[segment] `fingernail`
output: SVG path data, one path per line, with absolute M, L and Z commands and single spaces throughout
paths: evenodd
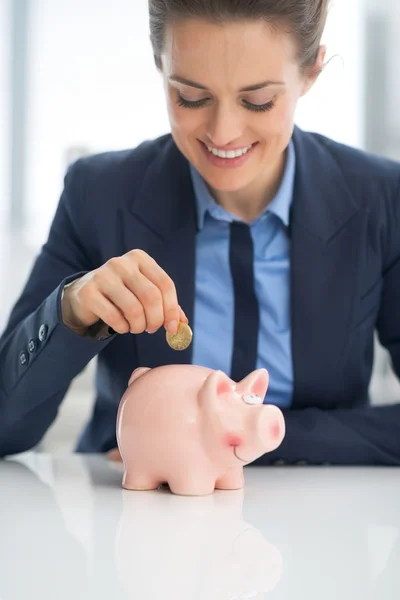
M 154 334 L 157 330 L 157 329 L 153 330 L 147 330 L 145 331 L 149 334 Z
M 178 322 L 174 320 L 168 323 L 167 324 L 167 330 L 170 334 L 174 334 L 177 332 L 178 326 Z
M 181 306 L 179 304 L 179 308 L 181 312 L 181 317 L 183 317 L 183 318 L 188 324 L 188 319 Z

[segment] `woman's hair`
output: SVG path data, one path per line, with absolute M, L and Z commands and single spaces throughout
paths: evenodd
M 242 21 L 263 21 L 275 27 L 282 28 L 293 35 L 297 43 L 299 64 L 304 69 L 314 64 L 317 58 L 321 39 L 325 26 L 328 9 L 329 0 L 149 0 L 150 34 L 156 65 L 161 69 L 161 56 L 163 48 L 166 26 L 171 23 L 186 19 L 201 19 L 218 24 Z

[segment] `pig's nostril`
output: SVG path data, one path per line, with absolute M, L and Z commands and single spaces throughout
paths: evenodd
M 259 396 L 255 394 L 244 394 L 242 397 L 243 401 L 247 404 L 252 405 L 258 405 L 263 404 L 263 399 Z

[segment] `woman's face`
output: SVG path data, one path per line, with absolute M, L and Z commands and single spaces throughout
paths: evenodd
M 261 178 L 266 170 L 273 169 L 282 158 L 293 132 L 296 103 L 310 86 L 315 76 L 306 77 L 299 67 L 294 42 L 291 36 L 258 22 L 231 23 L 220 26 L 199 20 L 188 20 L 168 26 L 162 60 L 162 67 L 172 134 L 179 149 L 196 168 L 213 189 L 223 191 L 236 191 L 244 188 Z

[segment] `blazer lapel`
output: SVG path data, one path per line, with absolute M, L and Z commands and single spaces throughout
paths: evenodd
M 294 378 L 293 409 L 312 404 L 333 408 L 338 401 L 338 379 L 340 375 L 341 360 L 351 328 L 353 307 L 358 287 L 358 275 L 367 214 L 355 204 L 339 166 L 329 151 L 311 136 L 296 129 L 294 135 L 297 166 L 290 226 L 291 244 L 291 299 L 292 347 Z
M 129 212 L 124 211 L 122 227 L 124 237 L 123 244 L 127 251 L 138 247 L 146 252 L 167 272 L 174 282 L 177 290 L 178 300 L 189 320 L 189 324 L 193 323 L 195 272 L 195 238 L 197 226 L 195 198 L 187 161 L 179 151 L 172 139 L 168 136 L 163 148 L 148 167 L 144 178 L 142 187 L 135 196 L 135 200 Z M 168 345 L 165 338 L 165 330 L 162 326 L 154 335 L 145 333 L 135 336 L 139 366 L 153 367 L 164 364 L 179 363 L 191 363 L 192 355 L 192 346 L 183 351 L 174 351 Z

